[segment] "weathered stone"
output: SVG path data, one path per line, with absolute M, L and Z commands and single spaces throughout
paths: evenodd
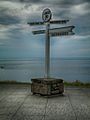
M 64 92 L 64 87 L 63 80 L 62 79 L 48 78 L 37 78 L 35 79 L 31 79 L 32 83 L 31 88 L 31 92 L 34 94 L 46 95 L 61 94 Z

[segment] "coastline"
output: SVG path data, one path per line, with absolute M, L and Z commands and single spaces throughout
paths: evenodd
M 64 86 L 74 86 L 81 87 L 90 88 L 90 83 L 88 83 L 90 82 L 86 83 L 76 80 L 77 81 L 70 82 L 64 81 Z M 25 84 L 23 85 L 27 84 L 25 85 L 31 85 L 31 82 L 19 82 L 15 80 L 3 80 L 5 81 L 1 80 L 0 83 L 1 84 L 22 84 L 20 85 Z

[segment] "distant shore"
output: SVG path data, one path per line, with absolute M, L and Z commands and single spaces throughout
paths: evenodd
M 31 84 L 31 82 L 21 82 L 13 80 L 2 80 L 1 79 L 0 84 Z
M 64 81 L 64 85 L 67 86 L 74 86 L 81 87 L 90 88 L 90 83 L 84 83 L 77 80 L 73 82 L 70 82 Z M 7 80 L 3 81 L 4 80 L 0 81 L 0 84 L 24 84 L 31 85 L 31 82 L 20 82 L 13 80 Z
M 75 80 L 77 81 L 71 82 L 64 82 L 64 85 L 67 86 L 76 86 L 81 87 L 90 88 L 90 81 L 89 83 L 85 83 Z

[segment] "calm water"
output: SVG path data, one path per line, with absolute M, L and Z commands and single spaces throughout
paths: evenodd
M 44 62 L 45 61 L 37 59 L 39 60 L 0 60 L 0 80 L 12 80 L 23 81 L 21 82 L 25 81 L 26 82 L 31 81 L 31 78 L 40 77 L 44 77 Z M 55 59 L 51 60 L 51 77 L 62 78 L 67 81 L 72 81 L 79 80 L 83 82 L 90 82 L 90 59 Z

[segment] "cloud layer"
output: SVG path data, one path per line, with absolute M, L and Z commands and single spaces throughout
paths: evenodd
M 32 58 L 33 56 L 42 56 L 44 51 L 44 45 L 45 41 L 43 40 L 45 37 L 43 34 L 41 37 L 41 35 L 37 37 L 32 35 L 31 31 L 37 29 L 42 29 L 42 27 L 31 27 L 27 25 L 27 22 L 32 21 L 42 21 L 42 13 L 43 9 L 48 7 L 52 10 L 53 14 L 53 18 L 51 19 L 68 19 L 71 21 L 66 25 L 74 25 L 76 26 L 75 31 L 76 35 L 71 37 L 62 37 L 60 42 L 59 38 L 60 39 L 59 37 L 51 38 L 53 42 L 51 42 L 52 46 L 52 52 L 57 54 L 52 54 L 53 58 L 54 56 L 58 57 L 59 56 L 58 51 L 59 50 L 63 51 L 62 54 L 62 56 L 66 56 L 66 54 L 69 55 L 69 56 L 74 54 L 71 51 L 70 55 L 68 54 L 70 52 L 65 52 L 69 47 L 72 49 L 73 43 L 72 41 L 79 41 L 74 45 L 75 49 L 80 42 L 80 40 L 85 41 L 90 39 L 90 4 L 89 0 L 72 0 L 74 1 L 69 0 L 65 1 L 67 0 L 0 0 L 0 50 L 1 48 L 0 53 L 1 54 L 7 55 L 7 51 L 9 55 L 11 49 L 13 52 L 17 57 L 17 49 L 22 51 L 25 53 L 26 51 L 29 55 L 30 50 L 32 53 L 32 48 L 33 50 L 33 54 L 30 54 Z M 90 52 L 89 47 L 86 51 L 87 46 L 85 46 L 84 50 L 81 50 L 84 48 L 78 48 L 78 50 L 75 50 L 75 56 L 78 56 L 78 52 L 79 51 L 81 54 L 84 53 L 83 56 L 87 53 L 88 49 Z M 60 49 L 59 43 L 60 44 L 62 44 L 62 46 Z M 37 53 L 36 54 L 35 49 L 37 49 Z M 61 41 L 64 41 L 64 42 L 63 45 Z M 58 38 L 59 42 L 58 44 L 57 40 Z M 83 41 L 82 44 L 85 44 Z M 67 39 L 68 42 L 66 42 Z M 1 55 L 2 58 L 3 55 Z M 85 52 L 82 51 L 84 51 L 85 49 Z M 35 38 L 35 42 L 34 40 Z

